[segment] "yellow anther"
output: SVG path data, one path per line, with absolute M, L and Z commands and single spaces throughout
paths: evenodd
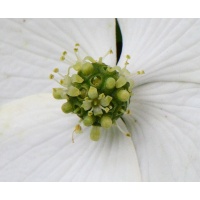
M 62 61 L 66 60 L 65 59 L 65 56 L 61 56 L 60 59 Z
M 88 113 L 88 116 L 92 116 L 93 114 L 92 110 L 91 112 L 90 110 Z
M 50 74 L 49 77 L 49 79 L 54 79 L 54 75 L 52 74 Z
M 65 52 L 64 50 L 62 54 L 64 55 L 62 56 L 64 56 L 68 55 L 67 54 L 66 50 Z
M 129 64 L 128 60 L 131 58 L 130 55 L 126 55 L 125 67 L 125 69 L 128 64 Z
M 58 73 L 59 71 L 58 67 L 57 69 L 56 67 L 53 71 L 54 73 Z
M 64 80 L 62 78 L 60 81 L 61 86 L 62 85 L 64 84 Z
M 142 71 L 137 71 L 137 73 L 138 75 L 145 74 L 144 70 L 140 70 Z
M 109 51 L 110 54 L 113 54 L 113 52 L 111 48 Z
M 129 109 L 125 112 L 128 114 L 130 114 L 131 113 Z
M 72 141 L 74 144 L 74 133 L 79 134 L 77 133 L 82 133 L 82 126 L 81 128 L 80 124 L 77 124 L 75 127 L 75 128 L 72 134 Z
M 131 134 L 130 133 L 126 133 L 127 138 L 128 137 L 131 137 Z
M 75 44 L 76 47 L 81 45 L 78 43 Z
M 78 52 L 78 48 L 74 48 L 74 52 Z

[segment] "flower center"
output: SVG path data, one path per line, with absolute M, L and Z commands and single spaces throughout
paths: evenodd
M 130 57 L 131 56 L 127 56 L 125 67 L 121 69 L 121 68 L 117 66 L 113 67 L 106 65 L 103 61 L 104 57 L 113 52 L 111 50 L 103 57 L 102 57 L 97 61 L 92 58 L 93 57 L 88 56 L 81 60 L 78 51 L 78 44 L 76 44 L 76 48 L 74 50 L 77 57 L 77 61 L 70 66 L 67 74 L 65 75 L 60 74 L 58 68 L 54 69 L 54 73 L 58 73 L 61 77 L 60 81 L 56 81 L 63 87 L 61 88 L 53 88 L 53 96 L 57 99 L 65 99 L 68 101 L 62 105 L 62 111 L 65 113 L 73 113 L 78 116 L 85 126 L 92 126 L 91 133 L 90 135 L 92 140 L 98 140 L 100 136 L 100 128 L 109 128 L 116 123 L 117 120 L 122 117 L 127 110 L 132 94 L 133 84 L 133 80 L 129 77 L 131 74 L 126 68 L 127 62 Z M 64 61 L 66 60 L 66 51 L 61 55 L 61 60 Z M 54 79 L 54 75 L 52 73 L 49 78 Z M 76 72 L 70 75 L 70 73 L 71 69 Z M 139 72 L 143 74 L 143 71 Z

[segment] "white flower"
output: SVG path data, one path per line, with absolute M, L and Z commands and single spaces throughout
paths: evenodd
M 52 98 L 51 89 L 56 85 L 47 79 L 48 74 L 55 66 L 66 70 L 66 65 L 58 61 L 61 51 L 73 49 L 75 43 L 80 42 L 84 56 L 90 56 L 97 59 L 103 55 L 111 48 L 114 54 L 105 58 L 105 63 L 112 66 L 116 64 L 115 53 L 115 21 L 111 19 L 43 20 L 39 19 L 17 20 L 8 20 L 0 19 L 0 26 L 0 49 L 1 57 L 0 62 L 1 80 L 0 84 L 1 92 L 0 100 L 2 105 L 0 109 L 0 181 L 141 181 L 200 181 L 200 174 L 200 86 L 200 19 L 119 19 L 123 39 L 122 55 L 118 65 L 123 66 L 125 62 L 125 55 L 129 54 L 131 58 L 127 67 L 132 72 L 139 70 L 145 70 L 145 76 L 141 76 L 136 79 L 130 106 L 131 113 L 129 117 L 124 118 L 126 125 L 119 121 L 121 129 L 131 131 L 132 138 L 125 136 L 114 127 L 110 130 L 103 132 L 99 142 L 94 142 L 89 139 L 87 128 L 75 140 L 73 144 L 71 140 L 71 135 L 78 120 L 75 115 L 66 115 L 60 111 L 61 102 Z M 73 52 L 68 52 L 71 58 L 74 58 Z

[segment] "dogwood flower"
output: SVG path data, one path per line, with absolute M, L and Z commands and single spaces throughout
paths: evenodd
M 0 62 L 1 78 L 0 86 L 1 90 L 0 125 L 0 181 L 7 181 L 199 181 L 200 167 L 200 126 L 200 28 L 200 19 L 118 19 L 123 37 L 123 46 L 120 60 L 116 64 L 115 23 L 114 19 L 60 19 L 52 20 L 31 19 L 25 20 L 21 19 L 9 20 L 2 19 L 0 33 L 1 38 L 0 45 L 1 58 Z M 83 58 L 88 56 L 94 59 L 99 59 L 111 48 L 113 53 L 102 59 L 107 66 L 118 66 L 122 68 L 126 62 L 127 54 L 129 59 L 126 68 L 132 75 L 128 78 L 123 72 L 123 77 L 128 81 L 134 80 L 133 90 L 131 88 L 130 102 L 128 106 L 129 112 L 116 120 L 116 124 L 102 129 L 100 138 L 95 142 L 91 140 L 89 127 L 76 125 L 80 118 L 74 114 L 66 114 L 60 111 L 61 104 L 66 104 L 66 100 L 57 101 L 52 97 L 51 89 L 56 87 L 56 83 L 47 79 L 48 73 L 54 68 L 56 74 L 63 72 L 68 73 L 69 65 L 58 60 L 60 53 L 67 49 L 68 63 L 75 63 L 77 58 L 73 51 L 76 42 L 80 43 L 80 50 Z M 98 115 L 109 111 L 113 96 L 106 94 L 100 93 L 91 85 L 88 89 L 88 97 L 81 101 L 83 110 Z M 62 95 L 84 94 L 81 90 L 68 87 L 72 82 L 83 83 L 82 77 L 78 75 L 63 77 L 61 83 L 65 85 Z M 144 70 L 146 75 L 138 76 L 133 74 Z M 74 144 L 71 138 L 73 131 L 81 133 L 74 135 Z M 96 78 L 94 85 L 99 82 Z M 131 133 L 127 137 L 126 133 Z

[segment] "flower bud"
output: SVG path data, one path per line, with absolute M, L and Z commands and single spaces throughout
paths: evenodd
M 86 116 L 85 118 L 84 116 L 83 122 L 85 126 L 91 126 L 94 122 L 94 117 L 92 116 Z
M 101 119 L 101 126 L 104 128 L 108 128 L 112 126 L 112 119 L 108 116 L 103 116 Z
M 97 126 L 93 126 L 91 130 L 90 135 L 91 140 L 96 141 L 98 141 L 100 138 L 100 128 Z
M 114 78 L 110 77 L 106 80 L 105 87 L 108 89 L 113 89 L 115 86 L 116 82 Z
M 118 91 L 117 92 L 117 97 L 120 101 L 124 102 L 128 101 L 130 97 L 130 93 L 126 90 L 120 90 Z
M 56 99 L 63 99 L 63 89 L 61 88 L 53 88 L 53 97 Z
M 120 88 L 125 85 L 127 81 L 125 77 L 121 76 L 120 76 L 116 83 L 116 88 Z
M 75 97 L 79 95 L 80 95 L 80 93 L 79 89 L 73 86 L 70 86 L 67 93 L 69 96 Z
M 98 97 L 98 93 L 96 88 L 91 86 L 90 87 L 90 88 L 88 92 L 88 95 L 90 99 L 94 99 Z
M 73 111 L 73 108 L 71 103 L 69 102 L 67 102 L 63 104 L 62 107 L 62 111 L 65 113 L 69 113 Z
M 87 62 L 83 64 L 81 70 L 84 75 L 88 75 L 92 73 L 93 71 L 93 65 L 91 63 Z

